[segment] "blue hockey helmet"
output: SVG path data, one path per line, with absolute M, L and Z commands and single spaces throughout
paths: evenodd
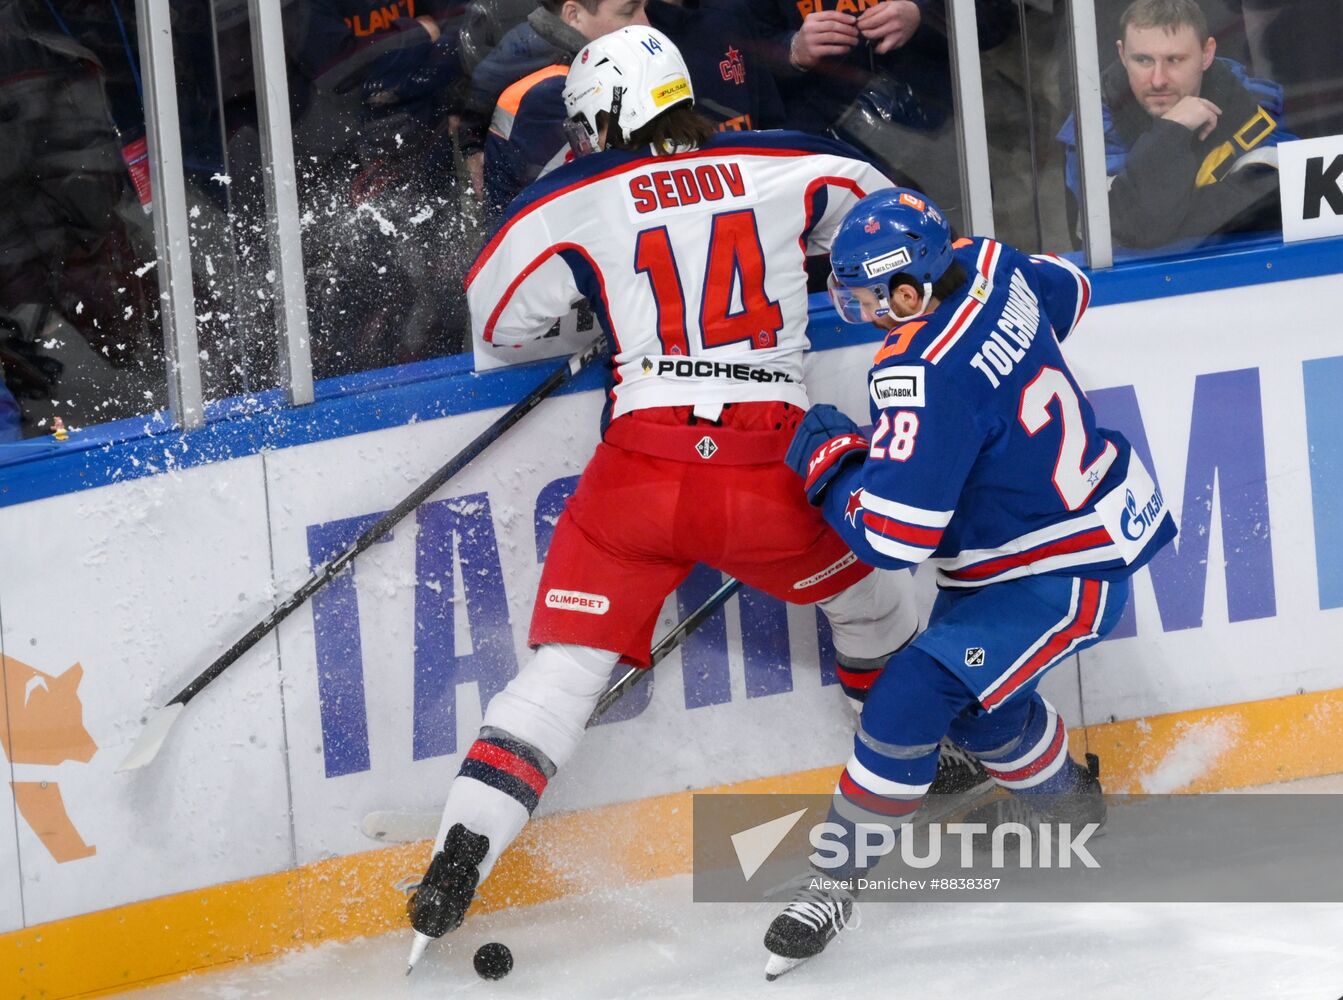
M 832 301 L 844 322 L 861 324 L 889 313 L 890 280 L 902 272 L 922 284 L 924 291 L 923 310 L 932 298 L 932 286 L 953 262 L 950 227 L 940 209 L 919 192 L 898 187 L 877 191 L 854 204 L 840 224 L 832 241 L 831 256 L 832 273 L 827 283 Z M 861 290 L 875 297 L 875 307 L 869 299 L 869 313 L 865 318 Z

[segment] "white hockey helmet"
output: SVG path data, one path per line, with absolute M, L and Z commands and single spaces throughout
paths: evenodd
M 605 112 L 612 118 L 622 134 L 628 136 L 670 108 L 694 99 L 688 68 L 676 45 L 659 30 L 647 26 L 628 26 L 592 41 L 579 52 L 571 65 L 563 93 L 567 117 L 581 125 L 594 147 L 598 136 L 597 112 Z

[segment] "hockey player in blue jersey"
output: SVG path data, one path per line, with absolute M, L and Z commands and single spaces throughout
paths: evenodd
M 1083 272 L 1056 256 L 1031 256 L 986 238 L 956 240 L 938 208 L 917 192 L 896 188 L 869 195 L 851 207 L 832 241 L 830 296 L 846 323 L 873 323 L 888 333 L 869 373 L 871 436 L 833 406 L 812 406 L 797 430 L 786 460 L 804 479 L 809 499 L 864 562 L 884 568 L 910 567 L 927 560 L 937 568 L 939 591 L 926 631 L 889 661 L 863 706 L 852 757 L 839 777 L 833 808 L 840 822 L 898 824 L 917 810 L 935 775 L 938 743 L 944 736 L 979 759 L 991 776 L 1042 819 L 1062 810 L 1074 821 L 1104 821 L 1104 802 L 1096 773 L 1069 758 L 1065 723 L 1035 689 L 1045 670 L 1098 641 L 1116 625 L 1129 593 L 1131 575 L 1176 535 L 1175 524 L 1149 474 L 1122 435 L 1099 427 L 1059 348 L 1086 311 L 1090 288 Z M 771 979 L 821 951 L 852 915 L 852 895 L 808 886 L 775 918 L 766 935 Z

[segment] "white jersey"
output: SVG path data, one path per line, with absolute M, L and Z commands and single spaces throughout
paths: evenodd
M 801 378 L 808 320 L 805 256 L 828 252 L 834 230 L 853 202 L 891 182 L 846 146 L 817 136 L 781 132 L 716 134 L 702 149 L 667 156 L 612 150 L 579 158 L 537 181 L 516 198 L 466 278 L 474 337 L 492 345 L 521 345 L 542 337 L 578 302 L 586 298 L 612 341 L 614 380 L 612 418 L 636 409 L 678 405 L 710 406 L 747 401 L 785 401 L 806 409 L 809 403 Z

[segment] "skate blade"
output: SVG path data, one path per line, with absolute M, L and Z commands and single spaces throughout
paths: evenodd
M 807 958 L 792 958 L 771 954 L 767 962 L 765 973 L 766 980 L 772 982 L 808 960 Z

